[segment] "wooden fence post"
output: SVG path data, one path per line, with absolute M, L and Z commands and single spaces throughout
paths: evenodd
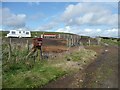
M 61 35 L 59 33 L 58 36 L 59 40 L 61 37 Z
M 29 52 L 29 41 L 27 39 L 27 52 Z
M 11 58 L 12 51 L 11 46 L 11 37 L 9 40 L 8 49 L 9 47 L 9 51 L 8 62 Z
M 73 45 L 75 45 L 75 35 L 73 35 Z
M 67 44 L 68 48 L 70 45 L 70 41 L 68 40 L 70 40 L 69 35 L 68 33 L 67 38 Z
M 76 37 L 77 42 L 76 40 L 76 46 L 78 46 L 78 34 Z
M 101 38 L 98 37 L 97 40 L 99 46 L 101 42 Z
M 71 48 L 73 44 L 73 38 L 71 34 Z
M 89 37 L 88 41 L 89 47 L 91 44 L 90 38 Z
M 69 38 L 67 37 L 66 41 L 68 42 L 66 43 L 68 48 L 69 46 Z

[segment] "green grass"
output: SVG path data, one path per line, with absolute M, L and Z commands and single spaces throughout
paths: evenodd
M 0 59 L 0 90 L 2 87 L 2 63 Z
M 95 55 L 96 53 L 95 52 L 91 50 L 87 50 L 83 49 L 84 50 L 77 51 L 73 53 L 69 54 L 71 55 L 67 55 L 64 57 L 71 59 L 73 61 L 78 61 L 86 59 L 84 60 L 86 60 Z
M 67 66 L 68 62 L 76 63 L 77 62 L 81 62 L 81 64 L 85 61 L 90 61 L 90 58 L 94 57 L 94 56 L 96 53 L 92 51 L 83 49 L 83 50 L 78 51 L 78 50 L 71 53 L 72 54 L 67 54 L 67 53 L 62 56 L 58 57 L 48 60 L 44 60 L 38 61 L 37 59 L 39 58 L 36 58 L 36 62 L 34 62 L 34 60 L 32 56 L 26 61 L 25 58 L 28 53 L 27 52 L 26 48 L 24 48 L 20 50 L 17 48 L 12 49 L 12 55 L 10 60 L 8 62 L 8 46 L 7 44 L 3 44 L 2 51 L 3 66 L 2 70 L 3 74 L 3 88 L 34 88 L 41 87 L 45 85 L 51 81 L 55 80 L 60 77 L 66 74 L 68 74 L 76 70 L 77 69 L 71 66 Z M 67 61 L 67 58 L 71 58 L 71 61 Z M 29 62 L 29 64 L 24 64 L 27 62 Z M 62 66 L 57 66 L 60 64 Z M 17 59 L 18 61 L 15 60 Z
M 102 42 L 105 43 L 109 44 L 110 45 L 116 45 L 120 46 L 120 41 L 117 41 L 117 39 L 114 40 L 110 39 L 102 39 Z
M 52 64 L 49 64 L 49 61 L 48 61 L 43 60 L 39 61 L 37 59 L 35 63 L 32 57 L 29 58 L 27 62 L 29 62 L 29 65 L 27 65 L 26 66 L 25 61 L 26 63 L 25 58 L 28 53 L 27 54 L 26 48 L 22 49 L 24 50 L 12 49 L 12 55 L 10 60 L 8 62 L 8 47 L 5 43 L 2 48 L 4 49 L 2 51 L 3 66 L 2 70 L 3 74 L 3 88 L 26 88 L 41 87 L 46 84 L 52 80 L 54 80 L 59 77 L 65 74 L 66 74 L 66 72 L 58 67 L 53 67 Z M 16 57 L 19 60 L 17 61 L 16 62 Z
M 14 74 L 12 73 L 5 74 L 3 78 L 4 79 L 3 82 L 3 89 L 5 86 L 5 88 L 9 87 L 10 88 L 31 88 L 35 87 L 33 88 L 41 87 L 46 84 L 52 80 L 54 80 L 59 77 L 65 74 L 65 72 L 58 68 L 52 67 L 46 63 L 44 63 L 38 62 L 40 63 L 36 63 L 34 67 L 32 69 L 24 71 L 19 72 Z

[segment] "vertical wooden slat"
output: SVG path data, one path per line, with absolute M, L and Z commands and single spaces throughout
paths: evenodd
M 89 37 L 88 41 L 89 47 L 91 45 L 91 41 Z
M 8 49 L 9 47 L 9 51 L 8 62 L 11 58 L 12 51 L 11 44 L 11 37 L 9 40 Z
M 29 52 L 29 41 L 27 39 L 27 52 Z

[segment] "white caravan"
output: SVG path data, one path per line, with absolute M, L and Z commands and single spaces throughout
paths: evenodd
M 31 32 L 29 31 L 17 30 L 10 30 L 10 31 L 7 35 L 6 37 L 20 37 L 18 38 L 25 37 L 31 37 Z

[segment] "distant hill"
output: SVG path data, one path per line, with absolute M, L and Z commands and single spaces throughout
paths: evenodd
M 45 34 L 67 34 L 74 35 L 72 33 L 68 33 L 60 32 L 49 32 L 37 31 L 31 31 L 32 37 L 37 36 L 38 36 L 44 33 Z M 0 38 L 1 36 L 4 37 L 10 32 L 8 31 L 0 31 Z
M 31 31 L 32 37 L 39 36 L 44 33 L 45 34 L 65 34 L 74 35 L 78 35 L 76 34 L 69 33 L 59 32 L 51 32 L 37 31 Z M 0 31 L 0 37 L 5 37 L 9 32 L 10 31 Z M 115 39 L 120 40 L 120 38 L 106 37 L 101 37 L 99 38 L 108 39 Z M 80 34 L 81 38 L 92 38 L 89 36 L 81 36 Z

